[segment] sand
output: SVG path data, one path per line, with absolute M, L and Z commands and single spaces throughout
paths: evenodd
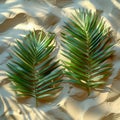
M 118 39 L 120 39 L 120 0 L 0 0 L 0 120 L 120 120 L 120 44 Z M 86 8 L 91 10 L 96 11 L 104 17 L 109 25 L 112 27 L 115 38 L 116 43 L 114 46 L 115 54 L 112 60 L 113 64 L 113 69 L 112 74 L 109 78 L 109 83 L 104 90 L 100 91 L 93 92 L 89 97 L 86 91 L 76 88 L 69 84 L 63 84 L 63 88 L 62 92 L 58 98 L 53 101 L 49 103 L 40 103 L 40 105 L 37 109 L 35 106 L 34 100 L 33 98 L 27 99 L 22 99 L 16 98 L 15 93 L 11 90 L 10 86 L 10 82 L 5 75 L 5 71 L 8 69 L 6 65 L 9 61 L 10 57 L 8 53 L 14 42 L 18 37 L 18 39 L 22 36 L 26 35 L 29 31 L 34 29 L 38 30 L 42 29 L 46 31 L 52 31 L 56 33 L 58 37 L 57 38 L 58 44 L 60 41 L 60 35 L 61 27 L 66 19 L 66 16 L 71 16 L 71 12 L 73 12 L 73 8 Z

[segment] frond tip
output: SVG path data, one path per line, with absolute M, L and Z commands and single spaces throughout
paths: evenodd
M 28 36 L 27 34 L 21 41 L 16 40 L 16 45 L 14 46 L 13 47 L 11 54 L 12 58 L 8 66 L 9 67 L 8 76 L 12 82 L 12 86 L 13 90 L 15 90 L 18 96 L 30 96 L 35 98 L 36 100 L 36 105 L 38 100 L 49 96 L 53 96 L 61 87 L 58 86 L 62 80 L 62 72 L 60 68 L 59 67 L 59 61 L 55 61 L 55 55 L 53 55 L 53 53 L 55 50 L 55 43 L 54 39 L 55 35 L 51 33 L 49 33 L 47 34 L 42 31 L 38 32 L 38 34 L 34 31 L 35 32 L 30 32 Z
M 63 60 L 64 66 L 66 69 L 65 74 L 71 79 L 68 81 L 81 86 L 89 90 L 92 89 L 96 88 L 104 84 L 105 84 L 105 79 L 109 76 L 111 72 L 112 66 L 111 62 L 108 62 L 108 60 L 111 56 L 113 53 L 112 47 L 113 45 L 112 40 L 112 36 L 110 28 L 106 27 L 103 18 L 102 18 L 96 13 L 92 13 L 91 11 L 85 10 L 81 10 L 79 9 L 78 11 L 76 10 L 72 17 L 65 24 L 62 34 L 62 53 L 64 57 L 68 59 L 69 60 Z

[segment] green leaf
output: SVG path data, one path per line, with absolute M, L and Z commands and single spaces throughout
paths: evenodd
M 63 65 L 65 68 L 65 75 L 70 78 L 69 82 L 71 82 L 87 89 L 88 90 L 99 87 L 106 82 L 102 80 L 109 75 L 112 69 L 112 63 L 107 61 L 111 56 L 113 53 L 112 46 L 113 48 L 112 39 L 112 34 L 110 28 L 106 26 L 105 22 L 101 16 L 91 11 L 83 9 L 84 10 L 78 9 L 80 10 L 75 10 L 75 12 L 72 16 L 72 18 L 69 18 L 67 22 L 65 23 L 64 28 L 61 34 L 62 34 L 62 41 L 61 46 L 62 44 L 62 55 L 68 59 L 62 60 Z
M 54 40 L 55 34 L 49 33 L 44 33 L 44 31 L 40 31 L 37 35 L 35 31 L 32 32 L 31 32 L 22 39 L 18 41 L 17 39 L 16 44 L 12 49 L 12 53 L 11 54 L 12 58 L 8 64 L 9 71 L 6 72 L 9 74 L 7 74 L 12 83 L 12 89 L 17 92 L 17 95 L 20 96 L 30 96 L 35 98 L 36 100 L 36 106 L 37 104 L 38 99 L 42 99 L 44 97 L 52 96 L 54 91 L 54 94 L 58 88 L 59 89 L 62 88 L 57 86 L 62 82 L 62 71 L 59 66 L 59 61 L 54 59 L 57 57 L 52 53 L 56 50 L 55 47 L 55 42 Z

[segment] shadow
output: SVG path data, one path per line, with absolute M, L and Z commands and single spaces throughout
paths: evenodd
M 120 118 L 120 113 L 112 113 L 110 114 L 109 114 L 100 119 L 101 120 L 119 120 Z
M 11 111 L 13 106 L 11 107 L 7 99 L 9 98 L 10 100 L 13 96 L 9 91 L 9 89 L 5 89 L 4 86 L 9 84 L 5 83 L 1 85 L 3 86 L 0 87 L 0 119 L 3 120 L 8 120 L 7 116 L 5 115 L 9 113 L 8 111 Z M 16 120 L 12 117 L 14 116 L 10 116 L 14 119 L 12 120 Z M 8 88 L 8 86 L 5 87 Z M 14 104 L 14 103 L 13 102 L 13 104 Z
M 6 84 L 10 83 L 10 80 L 9 80 L 6 78 L 0 81 L 0 87 L 4 86 Z
M 0 98 L 0 120 L 18 120 L 16 119 L 25 120 L 34 120 L 32 119 L 37 120 L 53 120 L 53 119 L 42 111 L 37 108 L 31 107 L 27 105 L 21 104 L 20 104 L 13 99 L 8 97 L 2 96 Z
M 111 24 L 113 29 L 117 31 L 119 29 L 120 25 L 119 21 L 120 17 L 119 18 L 120 14 L 120 8 L 118 7 L 120 3 L 120 1 L 116 0 L 112 1 L 114 0 L 99 1 L 91 0 L 89 1 L 94 5 L 96 9 L 101 11 L 102 10 L 103 11 L 102 16 L 104 16 L 106 19 L 107 17 L 107 19 L 110 23 Z
M 4 114 L 4 108 L 3 99 L 0 95 L 0 116 L 3 116 Z
M 4 4 L 6 1 L 7 0 L 0 0 L 0 4 Z
M 21 113 L 23 113 L 23 109 L 21 109 L 16 101 L 7 97 L 3 97 L 4 103 L 5 104 L 3 104 L 6 109 L 3 109 L 4 113 L 1 117 L 0 115 L 0 119 L 3 120 L 9 120 L 10 119 L 15 120 L 19 118 L 20 119 L 24 120 L 28 120 L 26 116 L 24 116 L 26 115 Z
M 117 5 L 117 4 L 120 5 L 120 2 L 116 0 L 116 4 L 113 3 L 113 2 L 112 0 L 113 7 L 112 11 L 111 11 L 110 15 L 109 15 L 112 21 L 110 21 L 114 28 L 114 29 L 118 30 L 120 26 L 119 20 L 120 18 L 120 9 Z
M 61 1 L 58 0 L 50 2 L 51 4 L 58 7 L 58 8 L 62 8 L 66 7 L 74 2 L 72 1 L 74 0 L 59 0 Z
M 74 120 L 71 116 L 66 110 L 59 106 L 57 106 L 57 107 L 52 109 L 52 110 L 47 111 L 46 115 L 47 113 L 48 117 L 49 115 L 54 116 L 52 117 L 56 120 Z M 51 118 L 50 120 L 52 120 Z
M 41 120 L 52 120 L 50 116 L 45 114 L 43 111 L 40 111 L 35 108 L 32 109 L 36 116 L 35 120 L 36 119 L 39 118 Z M 31 120 L 32 120 L 32 119 L 31 118 Z
M 27 21 L 27 17 L 25 13 L 21 13 L 17 14 L 14 18 L 10 18 L 6 19 L 3 23 L 0 24 L 0 33 L 2 33 L 6 31 L 11 28 L 12 28 L 17 25 L 26 21 Z

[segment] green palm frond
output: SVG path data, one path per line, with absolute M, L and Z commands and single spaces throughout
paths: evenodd
M 111 41 L 112 41 L 112 36 L 110 28 L 106 27 L 103 18 L 102 18 L 96 13 L 92 13 L 91 11 L 87 10 L 82 10 L 78 9 L 80 10 L 75 10 L 75 14 L 72 15 L 72 18 L 69 18 L 68 22 L 65 23 L 64 29 L 62 33 L 62 39 L 63 37 L 62 44 L 62 53 L 64 57 L 68 59 L 69 60 L 63 60 L 64 66 L 66 68 L 65 73 L 70 79 L 69 83 L 70 82 L 76 84 L 88 89 L 88 90 L 96 88 L 104 84 L 105 82 L 104 80 L 110 75 L 112 66 L 111 62 L 108 62 L 108 60 L 112 54 L 113 52 L 112 48 L 113 44 Z
M 49 96 L 53 96 L 61 87 L 58 86 L 62 80 L 62 72 L 60 68 L 59 67 L 59 61 L 55 60 L 55 57 L 57 56 L 53 55 L 53 54 L 55 50 L 55 44 L 56 46 L 54 39 L 55 35 L 51 33 L 46 34 L 42 31 L 37 34 L 35 32 L 30 32 L 30 34 L 25 37 L 21 41 L 17 40 L 16 43 L 16 44 L 13 48 L 11 53 L 10 53 L 12 57 L 11 61 L 8 65 L 8 66 L 10 70 L 8 72 L 8 76 L 12 82 L 12 89 L 16 91 L 18 96 L 30 96 L 36 98 L 36 104 L 38 100 Z

